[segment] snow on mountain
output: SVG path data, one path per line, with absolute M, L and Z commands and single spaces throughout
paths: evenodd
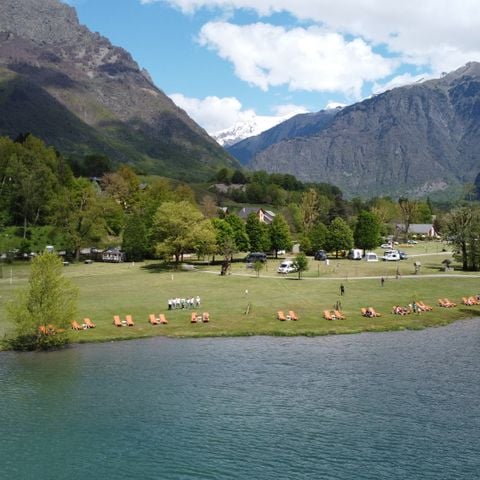
M 263 132 L 272 128 L 299 113 L 298 110 L 287 115 L 279 116 L 260 116 L 253 113 L 236 122 L 235 125 L 229 128 L 212 134 L 212 137 L 221 145 L 225 147 L 233 145 L 246 138 L 258 135 Z

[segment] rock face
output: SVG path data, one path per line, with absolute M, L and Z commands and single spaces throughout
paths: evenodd
M 243 164 L 248 164 L 256 154 L 285 139 L 289 139 L 299 137 L 305 137 L 317 133 L 330 125 L 341 108 L 336 108 L 313 113 L 298 114 L 276 126 L 269 129 L 261 134 L 249 137 L 228 147 L 227 150 Z
M 88 153 L 104 153 L 116 161 L 135 165 L 143 171 L 192 180 L 204 178 L 222 166 L 236 165 L 236 161 L 230 156 L 160 90 L 155 86 L 146 71 L 141 71 L 128 52 L 111 44 L 107 39 L 79 24 L 75 10 L 57 0 L 1 0 L 0 5 L 0 135 L 16 136 L 20 133 L 31 132 L 66 154 L 80 157 Z
M 448 189 L 460 188 L 463 183 L 474 183 L 480 171 L 480 64 L 473 62 L 441 78 L 395 89 L 340 110 L 329 124 L 323 126 L 315 133 L 282 140 L 266 148 L 257 150 L 248 164 L 250 168 L 295 174 L 300 180 L 332 183 L 340 187 L 348 197 L 357 196 L 370 197 L 378 194 L 421 196 Z

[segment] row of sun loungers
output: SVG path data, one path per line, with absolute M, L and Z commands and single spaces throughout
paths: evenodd
M 476 305 L 480 305 L 480 299 L 479 301 L 476 297 L 470 296 L 472 297 L 463 297 L 462 300 L 463 304 L 469 306 Z
M 91 320 L 90 318 L 84 318 L 83 323 L 79 324 L 76 320 L 71 322 L 71 328 L 74 330 L 81 330 L 86 329 L 95 328 L 96 326 Z
M 335 310 L 329 311 L 331 310 L 324 310 L 323 315 L 324 318 L 329 321 L 338 319 L 339 320 L 343 320 L 346 318 L 344 314 L 340 311 L 339 310 Z
M 198 312 L 192 312 L 191 315 L 191 323 L 207 323 L 210 321 L 210 317 L 208 312 L 204 312 L 200 315 L 196 313 Z
M 298 321 L 299 317 L 298 316 L 294 311 L 290 310 L 289 312 L 288 310 L 288 315 L 285 315 L 283 311 L 278 311 L 277 314 L 277 319 L 281 321 L 285 321 L 289 320 Z

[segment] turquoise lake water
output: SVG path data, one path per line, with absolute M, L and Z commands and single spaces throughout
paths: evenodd
M 77 346 L 64 351 L 45 354 L 0 353 L 0 478 L 5 479 L 303 479 L 377 479 L 480 479 L 480 320 L 470 320 L 446 327 L 414 332 L 381 333 L 311 338 L 272 338 L 266 337 L 181 340 L 157 338 L 148 340 Z

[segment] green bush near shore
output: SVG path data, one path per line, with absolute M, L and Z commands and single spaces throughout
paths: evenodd
M 446 324 L 459 319 L 480 316 L 480 307 L 468 307 L 461 305 L 461 298 L 479 293 L 479 275 L 458 273 L 455 277 L 440 271 L 441 261 L 450 254 L 430 256 L 418 257 L 422 264 L 422 273 L 414 276 L 413 259 L 405 263 L 383 262 L 372 264 L 363 261 L 331 260 L 330 267 L 310 260 L 310 268 L 301 281 L 295 273 L 285 276 L 275 273 L 279 261 L 270 260 L 258 278 L 253 269 L 246 269 L 244 263 L 233 264 L 232 275 L 220 276 L 220 267 L 206 265 L 183 271 L 164 270 L 158 263 L 76 264 L 65 267 L 64 272 L 79 288 L 79 306 L 76 320 L 81 322 L 84 317 L 90 317 L 98 327 L 71 333 L 73 342 L 106 341 L 149 337 L 159 335 L 178 337 L 271 335 L 303 335 L 308 336 L 424 328 Z M 29 273 L 29 264 L 4 266 L 0 281 L 0 336 L 7 334 L 14 328 L 6 319 L 4 304 L 13 296 L 16 287 L 26 285 Z M 201 296 L 201 305 L 197 312 L 209 311 L 210 323 L 190 324 L 190 309 L 167 311 L 167 299 L 175 297 Z M 392 305 L 407 305 L 414 300 L 421 300 L 435 307 L 432 312 L 402 316 L 391 314 Z M 333 308 L 338 300 L 347 319 L 330 321 L 323 319 L 323 310 Z M 132 327 L 113 327 L 112 318 L 117 314 L 124 318 L 126 314 L 131 314 L 136 324 Z M 277 310 L 294 310 L 301 319 L 297 322 L 291 321 L 281 322 L 276 319 Z M 150 326 L 147 319 L 150 313 L 166 313 L 169 325 Z M 373 306 L 383 316 L 375 319 L 363 318 L 360 313 L 360 307 Z M 459 304 L 454 309 L 437 307 L 437 298 L 447 297 Z M 345 286 L 345 296 L 340 296 L 340 283 Z M 402 274 L 396 279 L 397 266 Z M 380 281 L 380 276 L 386 279 L 383 287 Z

